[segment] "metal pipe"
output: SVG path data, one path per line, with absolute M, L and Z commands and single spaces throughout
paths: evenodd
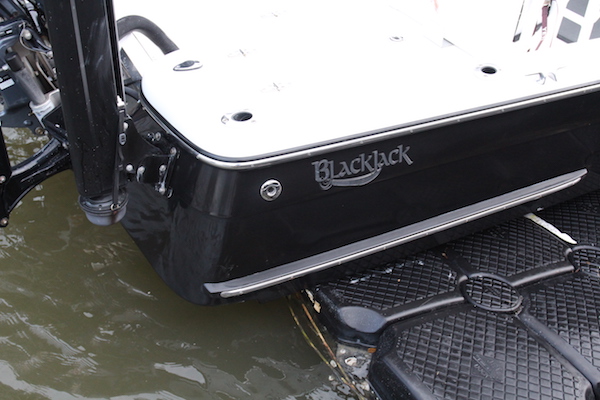
M 26 68 L 18 54 L 14 53 L 9 53 L 6 58 L 6 62 L 23 90 L 34 105 L 38 105 L 42 104 L 47 100 L 40 84 L 30 71 Z

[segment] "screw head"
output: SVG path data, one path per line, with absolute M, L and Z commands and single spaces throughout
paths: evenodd
M 7 226 L 9 222 L 8 217 L 4 217 L 0 219 L 0 227 L 5 227 Z

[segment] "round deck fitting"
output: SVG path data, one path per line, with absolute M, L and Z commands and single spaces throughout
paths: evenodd
M 201 68 L 203 64 L 196 60 L 188 60 L 183 62 L 176 65 L 173 69 L 175 71 L 189 71 Z
M 504 312 L 511 312 L 517 310 L 520 306 L 522 302 L 522 297 L 511 284 L 498 277 L 485 275 L 470 277 L 462 286 L 462 291 L 467 301 L 481 308 L 489 311 Z
M 260 194 L 263 199 L 267 201 L 273 201 L 279 197 L 282 193 L 283 187 L 279 181 L 271 179 L 263 183 L 260 189 Z

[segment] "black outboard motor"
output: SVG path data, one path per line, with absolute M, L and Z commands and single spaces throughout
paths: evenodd
M 106 225 L 118 222 L 124 215 L 127 202 L 121 147 L 127 142 L 125 114 L 124 91 L 120 70 L 116 28 L 112 0 L 85 1 L 81 0 L 51 1 L 21 0 L 0 0 L 0 60 L 4 66 L 0 72 L 0 85 L 4 106 L 0 116 L 3 127 L 27 127 L 37 134 L 47 134 L 50 138 L 48 145 L 24 162 L 13 167 L 10 163 L 3 140 L 0 145 L 0 226 L 8 225 L 8 214 L 28 191 L 43 180 L 69 167 L 74 171 L 80 199 L 79 204 L 92 223 Z
M 60 96 L 56 86 L 56 79 L 41 1 L 30 0 L 18 1 L 0 0 L 0 92 L 2 99 L 2 109 L 0 113 L 1 128 L 10 127 L 28 128 L 37 135 L 48 134 L 50 141 L 39 151 L 26 160 L 16 165 L 11 165 L 2 135 L 0 135 L 0 227 L 8 226 L 9 214 L 27 192 L 47 178 L 70 167 L 70 159 L 67 140 L 62 125 L 62 116 L 59 111 Z
M 128 198 L 125 185 L 136 176 L 134 167 L 173 158 L 170 149 L 163 151 L 141 139 L 126 111 L 126 93 L 136 93 L 133 97 L 138 99 L 137 91 L 131 87 L 124 89 L 118 43 L 118 38 L 136 30 L 145 35 L 166 54 L 179 48 L 153 23 L 141 17 L 131 16 L 115 21 L 112 0 L 83 1 L 79 0 L 0 0 L 0 90 L 3 108 L 0 112 L 1 127 L 24 127 L 39 135 L 48 135 L 50 141 L 43 149 L 18 165 L 11 165 L 2 136 L 0 134 L 0 228 L 8 225 L 9 214 L 27 192 L 47 178 L 68 168 L 73 170 L 79 194 L 79 204 L 91 222 L 98 225 L 109 225 L 120 221 L 125 214 Z M 134 86 L 140 79 L 134 67 L 126 65 L 128 58 L 123 53 L 126 83 Z M 137 175 L 137 181 L 155 179 L 160 187 L 164 186 L 165 174 L 157 177 L 150 172 Z

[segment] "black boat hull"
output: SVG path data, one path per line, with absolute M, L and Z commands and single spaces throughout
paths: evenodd
M 130 195 L 129 210 L 122 223 L 160 275 L 173 290 L 191 302 L 208 305 L 278 296 L 319 280 L 375 262 L 385 262 L 386 258 L 449 240 L 516 214 L 523 214 L 599 187 L 600 116 L 596 109 L 600 102 L 600 91 L 574 95 L 511 110 L 491 112 L 413 132 L 379 134 L 380 140 L 369 140 L 312 156 L 292 157 L 275 162 L 242 166 L 222 160 L 214 160 L 188 144 L 185 139 L 157 117 L 142 111 L 133 117 L 142 137 L 159 132 L 162 146 L 178 149 L 169 182 L 169 195 L 161 195 L 153 185 L 133 182 L 128 187 Z M 280 197 L 268 202 L 259 194 L 262 183 L 276 179 L 283 188 Z

